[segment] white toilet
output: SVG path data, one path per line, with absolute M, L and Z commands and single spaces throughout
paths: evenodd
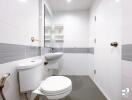
M 71 93 L 72 87 L 72 83 L 70 79 L 66 77 L 62 76 L 50 76 L 52 77 L 48 77 L 46 80 L 42 81 L 41 85 L 39 86 L 38 90 L 44 94 L 45 94 L 48 99 L 54 99 L 52 100 L 56 99 L 60 99 L 65 97 Z
M 19 80 L 20 88 L 20 92 L 23 93 L 30 91 L 32 91 L 34 93 L 42 96 L 42 95 L 46 96 L 49 100 L 56 100 L 64 98 L 70 94 L 72 90 L 72 83 L 70 79 L 64 76 L 51 76 L 47 78 L 44 80 L 42 80 L 41 71 L 42 65 L 42 63 L 43 65 L 42 60 L 37 60 L 33 61 L 27 61 L 23 63 L 23 62 L 19 64 L 18 69 L 17 67 L 19 74 Z

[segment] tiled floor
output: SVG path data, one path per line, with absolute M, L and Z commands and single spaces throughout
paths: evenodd
M 93 81 L 88 77 L 90 76 L 65 76 L 68 77 L 72 80 L 73 85 L 73 89 L 70 95 L 63 99 L 60 100 L 107 100 L 96 86 Z M 41 98 L 41 100 L 46 100 L 43 98 Z
M 73 90 L 69 96 L 64 99 L 61 100 L 107 100 L 96 86 L 93 81 L 88 77 L 90 76 L 66 76 L 68 77 L 72 80 L 73 84 Z

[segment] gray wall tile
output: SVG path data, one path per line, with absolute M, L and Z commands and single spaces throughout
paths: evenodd
M 71 53 L 87 53 L 94 54 L 94 48 L 55 48 L 54 52 L 58 52 Z
M 9 62 L 13 61 L 27 58 L 37 56 L 41 55 L 40 54 L 40 47 L 26 46 L 22 45 L 10 44 L 0 43 L 0 64 Z
M 16 60 L 23 58 L 25 58 L 25 46 L 16 45 L 12 44 L 8 44 L 0 43 L 0 63 L 4 63 Z
M 41 55 L 44 55 L 45 53 L 45 48 L 43 47 L 39 48 L 41 49 Z
M 0 43 L 0 64 L 1 64 L 17 60 L 28 58 L 38 56 L 45 54 L 44 53 L 49 51 L 49 48 L 40 47 L 30 46 L 19 45 L 13 44 Z M 58 52 L 71 53 L 87 53 L 94 54 L 94 48 L 55 48 L 54 52 Z M 42 53 L 41 51 L 42 49 Z
M 126 45 L 122 45 L 122 60 L 132 61 L 132 44 L 128 44 Z
M 94 54 L 94 48 L 87 48 L 89 49 L 89 53 Z
M 41 54 L 41 48 L 39 47 L 27 46 L 26 49 L 26 56 L 27 58 L 36 56 L 40 56 Z

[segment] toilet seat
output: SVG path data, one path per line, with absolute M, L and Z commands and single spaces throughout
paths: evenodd
M 68 87 L 70 88 L 60 92 L 57 91 L 53 93 L 46 92 L 40 88 L 40 91 L 44 94 L 48 96 L 52 95 L 56 95 L 63 94 L 72 90 L 72 87 Z
M 43 91 L 46 93 L 49 93 L 51 94 L 54 93 L 52 94 L 62 92 L 69 89 L 70 87 L 71 89 L 72 84 L 71 80 L 69 78 L 62 76 L 53 76 L 49 77 L 41 83 L 40 88 L 44 90 Z
M 72 83 L 70 79 L 66 77 L 62 76 L 50 76 L 52 77 L 48 77 L 46 80 L 42 81 L 41 86 L 40 84 L 39 90 L 46 96 L 47 96 L 48 99 L 59 99 L 63 98 L 68 95 L 69 95 L 72 90 Z

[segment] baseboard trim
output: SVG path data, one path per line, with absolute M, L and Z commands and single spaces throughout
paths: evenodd
M 105 93 L 102 87 L 94 80 L 93 80 L 96 85 L 98 88 L 103 94 L 107 99 L 107 100 L 111 100 L 109 96 Z

